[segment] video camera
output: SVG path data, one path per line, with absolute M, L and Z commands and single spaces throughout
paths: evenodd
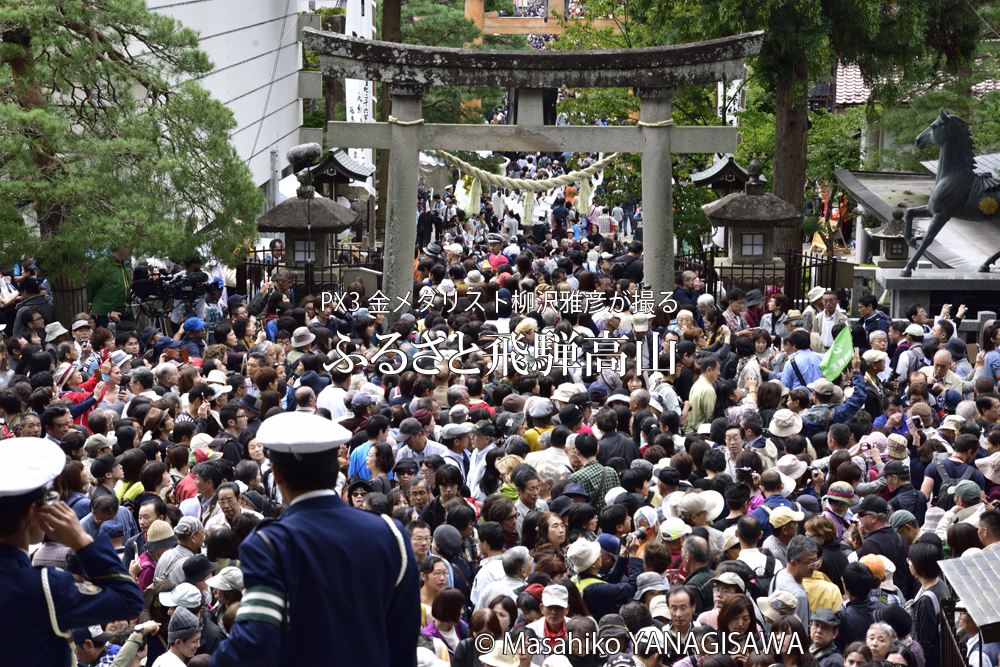
M 203 270 L 190 273 L 180 272 L 163 284 L 165 296 L 181 302 L 193 302 L 205 296 L 207 284 L 211 279 Z

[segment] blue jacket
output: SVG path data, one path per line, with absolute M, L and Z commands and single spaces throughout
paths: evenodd
M 832 408 L 829 423 L 844 423 L 850 420 L 864 405 L 867 395 L 862 374 L 858 371 L 853 373 L 852 382 L 854 389 L 852 396 L 840 405 Z M 801 414 L 803 421 L 802 435 L 809 439 L 816 434 L 826 430 L 825 413 L 822 421 L 813 421 L 804 416 L 808 410 Z
M 608 576 L 608 582 L 592 583 L 586 586 L 582 592 L 583 598 L 587 605 L 592 617 L 599 619 L 607 614 L 617 613 L 620 608 L 627 603 L 633 601 L 637 588 L 637 580 L 643 569 L 643 560 L 639 558 L 628 558 L 620 557 Z M 626 573 L 627 569 L 628 580 L 621 581 Z M 586 584 L 586 578 L 582 578 L 580 584 Z
M 6 637 L 17 640 L 5 642 L 3 664 L 8 665 L 33 665 L 62 667 L 71 663 L 72 644 L 54 633 L 43 588 L 40 569 L 33 568 L 28 555 L 12 545 L 0 545 L 0 624 Z M 89 581 L 77 584 L 72 574 L 45 567 L 59 629 L 64 632 L 77 628 L 136 617 L 143 609 L 143 597 L 134 580 L 129 576 L 109 539 L 103 536 L 76 552 L 84 571 L 88 573 Z
M 240 546 L 240 559 L 247 591 L 228 639 L 212 655 L 211 666 L 258 667 L 269 665 L 284 667 L 330 664 L 333 646 L 337 664 L 368 664 L 389 667 L 415 667 L 420 618 L 418 566 L 404 528 L 393 522 L 402 540 L 398 541 L 380 516 L 352 508 L 331 492 L 295 502 L 275 521 L 261 522 Z M 399 584 L 403 553 L 407 559 Z M 262 534 L 274 545 L 273 555 Z

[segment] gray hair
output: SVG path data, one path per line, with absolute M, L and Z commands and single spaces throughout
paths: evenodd
M 142 367 L 137 367 L 131 371 L 130 377 L 132 382 L 138 382 L 143 388 L 147 390 L 152 388 L 155 381 L 153 373 L 148 368 Z
M 516 546 L 503 553 L 501 560 L 504 571 L 507 576 L 513 577 L 519 573 L 522 569 L 530 564 L 530 554 L 528 549 L 523 546 Z
M 274 280 L 294 281 L 296 276 L 295 272 L 290 269 L 286 268 L 279 268 L 274 275 Z
M 540 466 L 537 470 L 538 477 L 543 482 L 550 482 L 555 483 L 561 479 L 561 474 L 555 466 L 548 464 Z
M 813 538 L 797 535 L 790 541 L 786 550 L 786 554 L 788 561 L 796 560 L 800 562 L 804 555 L 810 552 L 819 552 L 819 542 Z
M 684 543 L 682 549 L 682 553 L 686 553 L 695 561 L 701 563 L 706 563 L 709 559 L 711 552 L 707 540 L 701 537 L 695 536 L 690 536 Z
M 885 633 L 889 638 L 891 644 L 896 645 L 898 641 L 898 638 L 894 629 L 888 624 L 884 622 L 876 622 L 871 624 L 866 632 L 866 635 L 873 630 L 877 630 Z
M 697 305 L 702 306 L 708 306 L 715 305 L 715 299 L 712 295 L 708 294 L 702 294 L 697 300 Z
M 447 391 L 446 395 L 449 407 L 452 407 L 458 404 L 468 396 L 468 391 L 463 385 L 452 385 Z
M 650 400 L 650 396 L 648 391 L 644 389 L 636 389 L 630 396 L 630 400 L 635 400 L 640 410 L 648 407 Z
M 973 420 L 979 412 L 974 401 L 968 400 L 963 400 L 957 406 L 955 412 L 956 415 L 962 417 L 967 420 Z
M 161 382 L 170 377 L 177 372 L 177 367 L 169 363 L 165 363 L 157 366 L 154 372 L 157 381 Z

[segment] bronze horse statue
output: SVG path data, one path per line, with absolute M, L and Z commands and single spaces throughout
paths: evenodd
M 947 222 L 954 217 L 972 221 L 1000 221 L 1000 179 L 991 174 L 976 173 L 974 169 L 973 144 L 967 125 L 963 119 L 943 109 L 933 123 L 916 138 L 915 145 L 919 149 L 939 144 L 940 152 L 936 179 L 927 205 L 906 209 L 904 216 L 904 240 L 916 250 L 901 273 L 902 277 L 910 277 L 918 261 Z M 912 234 L 912 222 L 915 217 L 932 217 L 927 232 L 919 248 Z M 978 268 L 979 272 L 989 272 L 991 264 L 1000 257 L 999 249 Z

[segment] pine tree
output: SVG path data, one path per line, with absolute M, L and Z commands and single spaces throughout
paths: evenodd
M 238 249 L 257 237 L 253 220 L 263 204 L 263 197 L 228 138 L 236 124 L 230 111 L 196 82 L 213 68 L 207 56 L 197 48 L 198 35 L 170 18 L 147 10 L 144 0 L 39 0 L 0 5 L 0 190 L 0 201 L 14 203 L 0 217 L 0 261 L 10 264 L 30 254 L 40 260 L 57 293 L 64 291 L 68 297 L 58 306 L 69 308 L 89 263 L 111 248 L 129 247 L 135 255 L 179 257 L 205 247 L 231 266 L 241 259 Z

